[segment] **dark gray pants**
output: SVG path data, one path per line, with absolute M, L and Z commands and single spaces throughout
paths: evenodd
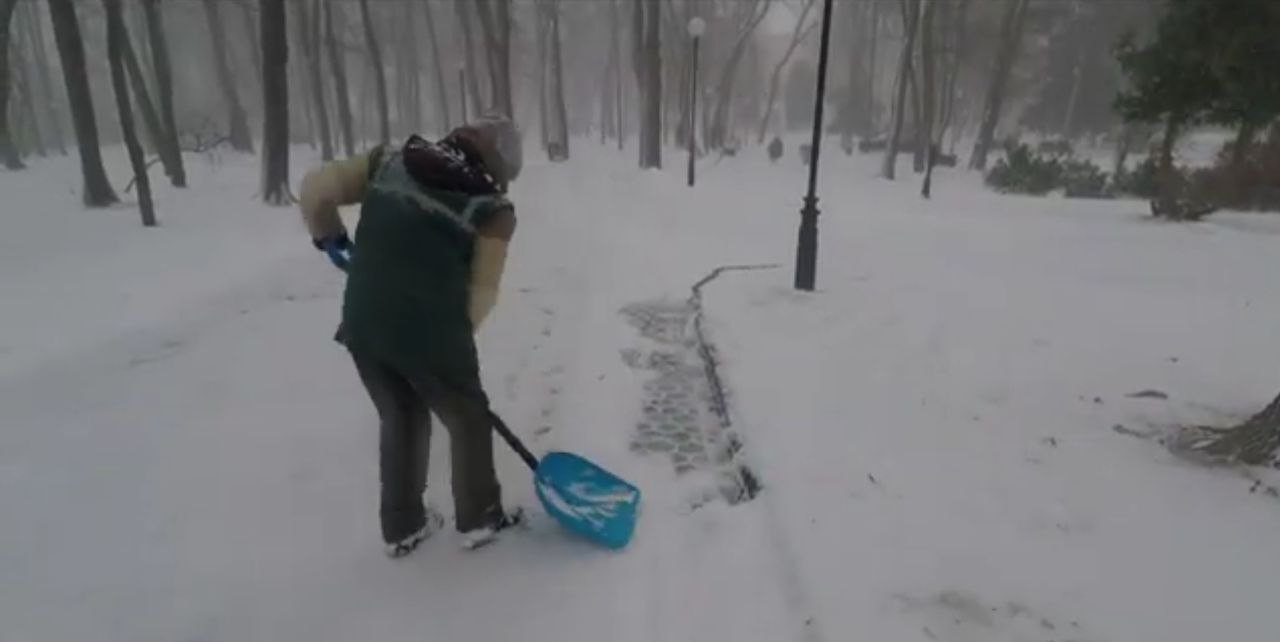
M 431 413 L 435 414 L 450 432 L 453 497 L 458 531 L 466 531 L 485 525 L 488 519 L 501 512 L 500 489 L 494 468 L 492 428 L 486 414 L 487 401 L 478 383 L 447 389 L 441 382 L 427 378 L 409 378 L 384 363 L 353 353 L 355 365 L 380 418 L 381 529 L 386 542 L 400 541 L 425 524 L 423 497 L 426 487 L 431 435 Z

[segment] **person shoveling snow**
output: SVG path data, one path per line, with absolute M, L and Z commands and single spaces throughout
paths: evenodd
M 457 527 L 467 548 L 479 547 L 522 519 L 520 511 L 504 511 L 494 464 L 490 413 L 480 377 L 474 333 L 494 307 L 510 241 L 516 226 L 514 207 L 506 197 L 507 185 L 518 176 L 522 163 L 520 134 L 511 121 L 501 116 L 484 118 L 456 129 L 437 143 L 413 136 L 398 150 L 385 145 L 349 159 L 326 163 L 308 173 L 301 184 L 301 212 L 316 247 L 348 273 L 337 340 L 347 348 L 380 418 L 381 529 L 389 557 L 404 557 L 445 524 L 440 512 L 424 504 L 432 414 L 436 414 L 450 432 L 452 481 Z M 338 212 L 338 206 L 360 203 L 362 207 L 356 234 L 360 249 L 356 252 Z

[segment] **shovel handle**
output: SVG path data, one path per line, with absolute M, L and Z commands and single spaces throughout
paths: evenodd
M 510 429 L 500 417 L 489 408 L 485 408 L 487 416 L 493 428 L 524 462 L 532 471 L 536 472 L 539 463 L 537 458 Z M 347 273 L 347 267 L 334 262 L 336 267 Z
M 499 416 L 490 409 L 487 412 L 488 417 L 494 429 L 525 463 L 532 471 L 536 472 L 538 467 L 538 460 L 532 452 L 520 441 Z

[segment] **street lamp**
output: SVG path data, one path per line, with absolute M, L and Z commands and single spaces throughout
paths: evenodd
M 692 59 L 690 83 L 690 97 L 688 131 L 688 159 L 687 184 L 691 187 L 695 185 L 696 124 L 697 119 L 696 115 L 697 97 L 698 59 L 700 39 L 706 28 L 706 23 L 702 18 L 695 16 L 688 22 L 688 32 L 692 39 Z
M 817 246 L 818 237 L 817 220 L 819 213 L 817 206 L 816 187 L 822 130 L 832 9 L 832 0 L 825 0 L 824 4 L 812 138 L 807 193 L 805 197 L 798 237 L 794 286 L 798 290 L 813 291 L 815 286 Z

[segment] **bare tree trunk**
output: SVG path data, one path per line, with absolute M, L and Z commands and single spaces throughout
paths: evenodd
M 1082 47 L 1077 54 L 1072 74 L 1071 88 L 1066 109 L 1061 128 L 1061 134 L 1063 138 L 1070 140 L 1075 139 L 1073 134 L 1075 115 L 1077 110 L 1078 100 L 1082 82 L 1084 52 Z
M 616 129 L 615 124 L 612 120 L 615 109 L 613 103 L 614 96 L 611 77 L 616 61 L 616 31 L 614 31 L 616 16 L 616 6 L 613 0 L 608 0 L 610 5 L 610 44 L 609 54 L 604 66 L 601 76 L 600 90 L 600 142 L 602 146 L 606 144 L 610 136 L 616 136 Z
M 162 152 L 162 159 L 167 152 L 168 160 L 162 160 L 173 187 L 186 187 L 186 175 L 179 144 L 173 101 L 172 73 L 168 49 L 158 0 L 141 0 L 147 25 L 149 44 L 157 81 L 156 86 L 158 104 L 166 138 L 159 147 Z
M 259 11 L 260 45 L 262 50 L 263 106 L 264 117 L 262 155 L 263 165 L 261 194 L 265 203 L 273 205 L 289 205 L 292 201 L 289 185 L 289 117 L 287 17 L 284 0 L 259 0 Z
M 876 107 L 875 92 L 876 86 L 878 39 L 880 23 L 880 2 L 871 2 L 869 30 L 867 62 L 864 117 L 864 124 L 862 130 L 862 136 L 868 138 L 874 135 L 876 125 L 875 118 Z
M 46 157 L 47 153 L 41 133 L 37 111 L 35 106 L 34 89 L 30 76 L 26 57 L 22 55 L 22 46 L 28 38 L 23 37 L 17 49 L 18 55 L 13 61 L 12 67 L 18 71 L 18 86 L 29 127 L 19 128 L 19 131 L 26 130 L 28 135 L 23 138 L 24 146 L 28 143 L 34 146 L 36 153 L 42 157 Z
M 926 199 L 931 197 L 932 175 L 935 161 L 934 154 L 934 136 L 936 89 L 935 69 L 936 65 L 934 46 L 935 37 L 934 18 L 936 0 L 919 0 L 922 4 L 921 33 L 922 95 L 922 113 L 919 128 L 921 132 L 920 138 L 924 145 L 925 173 L 921 194 Z
M 763 144 L 773 112 L 779 88 L 782 72 L 798 47 L 813 31 L 818 26 L 817 22 L 807 23 L 808 16 L 816 0 L 805 0 L 802 10 L 792 30 L 791 38 L 782 58 L 775 65 L 770 76 L 769 88 L 764 111 L 757 130 L 757 144 Z M 851 62 L 850 67 L 857 67 Z
M 982 122 L 969 164 L 970 169 L 985 170 L 989 153 L 999 119 L 1012 67 L 1017 55 L 1026 18 L 1027 8 L 1029 0 L 1007 0 L 1007 8 L 1002 21 L 1001 40 L 986 98 Z
M 12 86 L 10 72 L 10 25 L 17 0 L 0 0 L 0 154 L 7 170 L 20 170 L 25 168 L 10 132 L 9 106 Z
M 640 107 L 640 167 L 661 169 L 661 158 L 662 64 L 660 46 L 660 0 L 635 0 L 634 24 L 637 74 L 639 79 Z
M 133 96 L 136 100 L 143 119 L 144 128 L 151 146 L 161 157 L 162 163 L 167 152 L 163 152 L 163 142 L 164 138 L 163 127 L 160 117 L 151 99 L 142 67 L 129 38 L 127 37 L 121 44 L 121 55 L 132 89 Z
M 486 53 L 489 64 L 492 108 L 510 118 L 514 118 L 513 100 L 511 88 L 510 63 L 510 37 L 511 31 L 510 0 L 473 0 L 486 46 Z
M 389 143 L 390 139 L 389 110 L 385 71 L 383 67 L 382 58 L 369 8 L 368 0 L 359 0 L 359 4 L 366 43 L 372 69 L 379 115 L 379 141 L 383 144 Z
M 550 0 L 548 7 L 550 26 L 549 35 L 550 79 L 551 83 L 550 94 L 550 120 L 553 127 L 553 140 L 557 148 L 550 150 L 551 161 L 564 161 L 570 157 L 570 146 L 567 109 L 564 91 L 563 66 L 561 47 L 560 18 L 559 0 Z
M 358 112 L 356 129 L 361 151 L 367 151 L 369 147 L 368 134 L 373 128 L 372 124 L 374 119 L 371 96 L 373 92 L 372 88 L 371 73 L 357 73 L 360 84 L 355 94 L 358 101 L 357 106 Z M 367 50 L 364 59 L 364 69 L 368 67 Z
M 1161 204 L 1159 211 L 1172 213 L 1176 211 L 1177 191 L 1178 181 L 1173 159 L 1173 151 L 1183 123 L 1181 115 L 1171 113 L 1165 119 L 1164 130 L 1159 153 L 1160 191 L 1157 199 Z
M 738 68 L 744 55 L 752 33 L 769 12 L 772 0 L 754 0 L 744 9 L 740 9 L 746 17 L 742 29 L 738 34 L 723 69 L 716 91 L 716 100 L 710 127 L 704 130 L 707 147 L 711 149 L 721 149 L 727 140 L 729 124 L 730 108 Z
M 861 84 L 864 69 L 860 62 L 865 62 L 863 47 L 866 39 L 859 35 L 859 28 L 868 15 L 876 10 L 875 3 L 849 3 L 847 14 L 849 18 L 849 44 L 847 68 L 848 72 L 846 94 L 840 115 L 841 139 L 841 147 L 851 150 L 855 127 L 861 123 L 855 123 L 856 105 L 862 106 L 861 100 L 864 92 L 858 90 Z M 872 67 L 866 67 L 865 72 L 869 74 Z M 757 141 L 763 143 L 763 135 Z
M 944 71 L 943 92 L 941 103 L 942 115 L 940 119 L 940 128 L 935 138 L 940 147 L 953 121 L 956 110 L 955 104 L 962 52 L 967 48 L 967 23 L 970 0 L 959 0 L 958 5 L 954 7 L 947 1 L 942 6 L 946 20 L 944 41 L 949 40 L 951 45 L 947 47 L 946 66 Z
M 550 142 L 550 132 L 547 79 L 548 73 L 548 59 L 547 34 L 549 22 L 546 15 L 546 8 L 548 0 L 539 0 L 535 5 L 535 23 L 534 27 L 535 45 L 535 56 L 536 60 L 534 64 L 538 90 L 539 137 L 541 149 L 545 152 L 549 149 Z
M 436 92 L 435 111 L 438 115 L 442 131 L 449 131 L 452 127 L 452 120 L 450 113 L 448 92 L 443 64 L 436 32 L 435 21 L 430 2 L 423 4 L 428 35 L 435 75 Z M 460 92 L 465 90 L 460 87 Z
M 65 157 L 68 153 L 63 132 L 62 112 L 56 94 L 46 51 L 46 46 L 39 4 L 31 3 L 26 5 L 26 15 L 28 32 L 31 36 L 32 47 L 44 105 L 48 115 L 54 143 Z
M 611 14 L 615 66 L 614 71 L 616 121 L 618 150 L 622 151 L 625 146 L 626 131 L 625 108 L 625 90 L 621 41 L 623 28 L 618 4 L 626 0 L 610 0 Z
M 912 109 L 912 126 L 911 130 L 915 135 L 912 155 L 913 159 L 913 171 L 918 174 L 924 172 L 924 150 L 923 129 L 921 125 L 922 115 L 922 108 L 920 82 L 917 73 L 917 66 L 913 58 L 909 76 L 909 91 Z M 914 3 L 918 0 L 910 0 Z
M 348 158 L 355 154 L 354 146 L 353 123 L 346 72 L 346 57 L 337 40 L 335 33 L 335 14 L 336 12 L 338 24 L 343 24 L 341 10 L 332 0 L 325 0 L 323 4 L 324 18 L 324 35 L 331 69 L 334 79 L 335 104 L 344 152 Z
M 1121 126 L 1120 132 L 1117 138 L 1117 146 L 1114 159 L 1112 176 L 1118 179 L 1126 170 L 1126 164 L 1128 156 L 1131 150 L 1133 140 L 1135 137 L 1135 125 L 1126 123 Z
M 153 80 L 155 76 L 155 67 L 151 55 L 150 50 L 145 44 L 147 29 L 146 19 L 141 2 L 134 1 L 123 4 L 126 20 L 132 20 L 131 32 L 137 34 L 144 44 L 136 50 L 136 56 L 140 67 L 146 71 L 144 77 Z
M 1230 160 L 1232 167 L 1240 167 L 1244 162 L 1251 148 L 1258 129 L 1258 125 L 1251 121 L 1245 121 L 1239 125 L 1235 140 L 1231 143 Z
M 255 17 L 255 10 L 251 0 L 239 0 L 246 38 L 254 71 L 253 76 L 257 80 L 259 89 L 264 90 L 262 50 L 260 40 L 257 36 L 260 32 L 260 27 Z
M 288 93 L 293 96 L 302 98 L 290 102 L 290 122 L 301 124 L 302 136 L 312 151 L 317 150 L 317 133 L 311 101 L 307 99 L 306 78 L 306 66 L 302 56 L 290 56 L 286 72 Z M 302 45 L 297 40 L 297 32 L 295 28 L 289 36 L 293 40 L 289 44 L 290 51 L 302 51 Z M 286 0 L 286 12 L 290 11 L 289 7 L 294 6 L 295 0 Z M 295 137 L 292 123 L 289 134 L 291 145 Z M 296 15 L 291 23 L 297 24 Z
M 397 70 L 398 81 L 399 123 L 402 133 L 409 134 L 416 133 L 421 129 L 420 70 L 417 48 L 416 3 L 405 3 L 405 13 L 399 39 Z
M 510 65 L 512 21 L 510 13 L 511 9 L 511 0 L 492 0 L 496 9 L 495 23 L 497 47 L 496 51 L 497 69 L 501 81 L 500 85 L 502 89 L 501 100 L 498 106 L 502 113 L 514 120 L 514 98 L 512 86 Z
M 102 207 L 118 202 L 102 164 L 92 98 L 87 74 L 84 48 L 73 0 L 48 0 L 55 36 L 64 73 L 64 80 L 75 128 L 84 182 L 83 201 L 88 207 Z
M 326 105 L 319 44 L 316 40 L 317 24 L 312 22 L 313 17 L 307 9 L 306 0 L 297 0 L 295 28 L 302 55 L 302 61 L 307 71 L 306 85 L 310 91 L 311 112 L 318 130 L 318 137 L 320 141 L 322 160 L 328 161 L 334 158 L 332 139 Z M 314 19 L 319 20 L 318 11 Z
M 225 29 L 220 15 L 219 0 L 203 0 L 203 6 L 210 32 L 216 77 L 228 110 L 229 141 L 233 149 L 240 152 L 253 153 L 253 146 L 246 113 L 240 101 L 234 75 L 227 57 L 227 43 Z
M 478 77 L 479 69 L 475 59 L 475 38 L 471 18 L 471 0 L 457 0 L 455 11 L 458 17 L 464 41 L 466 89 L 471 101 L 473 111 L 483 111 L 483 102 L 480 94 Z M 462 117 L 463 123 L 468 118 L 465 109 Z
M 889 180 L 894 180 L 896 175 L 896 164 L 906 104 L 908 84 L 911 74 L 911 59 L 917 33 L 917 16 L 913 5 L 915 0 L 901 0 L 901 7 L 906 38 L 900 54 L 899 66 L 896 79 L 891 130 L 882 165 L 881 176 Z
M 106 11 L 108 51 L 112 82 L 123 136 L 128 152 L 134 174 L 142 223 L 146 227 L 154 227 L 157 223 L 155 215 L 145 157 L 135 131 L 129 94 L 122 57 L 123 44 L 128 37 L 121 10 L 120 0 L 102 0 Z

